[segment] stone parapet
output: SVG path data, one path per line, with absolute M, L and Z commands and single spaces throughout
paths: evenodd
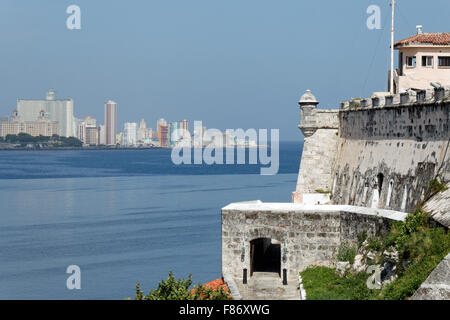
M 357 110 L 375 108 L 394 107 L 411 105 L 416 104 L 432 104 L 445 102 L 450 100 L 450 86 L 444 86 L 439 88 L 422 90 L 411 90 L 397 94 L 392 95 L 384 93 L 378 93 L 369 98 L 347 100 L 341 103 L 341 110 Z

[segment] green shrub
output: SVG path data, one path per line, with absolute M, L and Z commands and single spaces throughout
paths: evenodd
M 364 231 L 360 233 L 357 235 L 358 243 L 358 247 L 359 249 L 367 238 L 367 234 L 365 230 Z
M 366 247 L 367 249 L 375 251 L 379 251 L 383 249 L 383 244 L 378 238 L 374 237 L 369 239 L 368 244 Z
M 353 264 L 357 251 L 358 250 L 354 247 L 345 242 L 343 243 L 342 243 L 338 251 L 337 257 L 338 261 L 347 261 L 351 263 L 349 264 Z
M 157 289 L 151 290 L 147 296 L 141 291 L 139 281 L 136 285 L 136 300 L 231 300 L 229 293 L 222 288 L 212 289 L 201 285 L 195 286 L 193 289 L 189 289 L 193 283 L 192 280 L 192 274 L 190 274 L 187 280 L 183 279 L 176 279 L 171 270 L 169 272 L 169 276 L 167 280 L 162 280 L 158 285 Z
M 428 186 L 426 194 L 425 193 L 425 198 L 427 198 L 440 192 L 442 192 L 448 189 L 448 188 L 444 182 L 442 177 L 440 174 L 430 181 Z

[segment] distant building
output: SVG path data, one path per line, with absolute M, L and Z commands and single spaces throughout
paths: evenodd
M 106 145 L 114 145 L 116 144 L 117 122 L 117 104 L 113 101 L 109 100 L 105 105 L 105 133 L 106 137 L 105 139 Z
M 137 123 L 133 122 L 134 123 L 126 122 L 124 125 L 124 129 L 123 144 L 126 146 L 134 146 L 136 145 L 137 135 Z
M 88 145 L 99 145 L 99 138 L 100 128 L 95 126 L 96 127 L 86 127 L 86 133 L 85 144 Z
M 409 89 L 428 89 L 432 88 L 430 82 L 439 83 L 443 86 L 450 85 L 450 33 L 424 33 L 419 25 L 417 34 L 406 39 L 396 42 L 394 48 L 399 51 L 399 67 L 394 78 L 394 92 L 397 93 Z
M 175 147 L 177 144 L 179 140 L 178 127 L 178 122 L 170 122 L 168 126 L 168 145 L 171 147 Z
M 102 145 L 106 145 L 106 130 L 105 125 L 100 125 L 99 128 L 99 144 Z
M 68 137 L 75 136 L 74 119 L 73 113 L 74 103 L 73 99 L 56 99 L 56 94 L 55 90 L 51 89 L 46 93 L 46 100 L 31 100 L 17 99 L 17 110 L 20 115 L 21 120 L 25 122 L 36 121 L 37 116 L 42 111 L 44 112 L 50 121 L 57 121 L 58 125 L 58 135 Z
M 151 128 L 146 128 L 145 139 L 147 139 L 152 140 L 153 138 L 153 129 Z
M 138 133 L 138 140 L 141 141 L 145 140 L 146 138 L 146 123 L 144 119 L 141 119 L 139 126 Z
M 58 133 L 58 122 L 49 120 L 44 110 L 39 111 L 34 121 L 24 121 L 17 110 L 14 110 L 12 115 L 10 121 L 0 121 L 0 135 L 5 138 L 8 134 L 12 134 L 16 135 L 20 133 L 26 133 L 32 136 L 51 136 Z
M 122 132 L 120 132 L 116 134 L 116 144 L 124 145 L 124 133 Z
M 141 119 L 138 130 L 137 139 L 139 142 L 143 143 L 147 143 L 147 141 L 152 140 L 153 131 L 152 128 L 147 128 L 146 123 L 144 119 Z
M 165 119 L 163 118 L 162 118 L 157 121 L 157 138 L 160 143 L 161 147 L 162 146 L 161 141 L 161 126 L 165 126 L 167 130 L 167 123 Z
M 168 126 L 166 125 L 160 125 L 159 128 L 160 132 L 159 130 L 160 135 L 159 138 L 160 146 L 163 147 L 168 147 Z
M 100 144 L 100 129 L 101 128 L 97 127 L 97 120 L 88 116 L 82 122 L 78 122 L 77 136 L 79 140 L 80 140 L 86 145 L 96 145 Z
M 183 120 L 181 121 L 180 122 L 180 129 L 186 131 L 186 132 L 189 131 L 188 120 Z

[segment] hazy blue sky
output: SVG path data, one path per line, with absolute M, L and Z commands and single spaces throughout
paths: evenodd
M 0 116 L 9 116 L 16 105 L 16 98 L 44 98 L 47 88 L 56 88 L 59 97 L 72 97 L 75 101 L 76 117 L 94 116 L 103 124 L 105 100 L 112 99 L 118 103 L 119 129 L 127 121 L 138 121 L 143 117 L 153 129 L 158 118 L 163 117 L 168 120 L 203 120 L 206 126 L 218 128 L 280 128 L 281 140 L 301 140 L 301 135 L 297 128 L 299 112 L 296 102 L 306 89 L 311 89 L 324 107 L 337 107 L 341 100 L 386 90 L 389 53 L 390 0 L 284 0 L 280 1 L 252 0 L 122 0 L 118 1 L 94 0 L 0 0 Z M 398 0 L 397 39 L 413 35 L 417 24 L 423 24 L 425 32 L 450 32 L 449 14 L 450 4 L 449 0 Z M 373 3 L 381 6 L 383 30 L 368 30 L 366 26 L 366 8 Z M 67 30 L 66 25 L 66 9 L 71 3 L 81 7 L 82 30 Z

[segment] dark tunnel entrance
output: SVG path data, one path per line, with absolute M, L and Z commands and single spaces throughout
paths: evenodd
M 280 274 L 281 264 L 281 246 L 280 242 L 269 238 L 258 238 L 250 242 L 250 247 L 251 263 L 250 276 L 252 276 L 254 272 L 272 272 Z

